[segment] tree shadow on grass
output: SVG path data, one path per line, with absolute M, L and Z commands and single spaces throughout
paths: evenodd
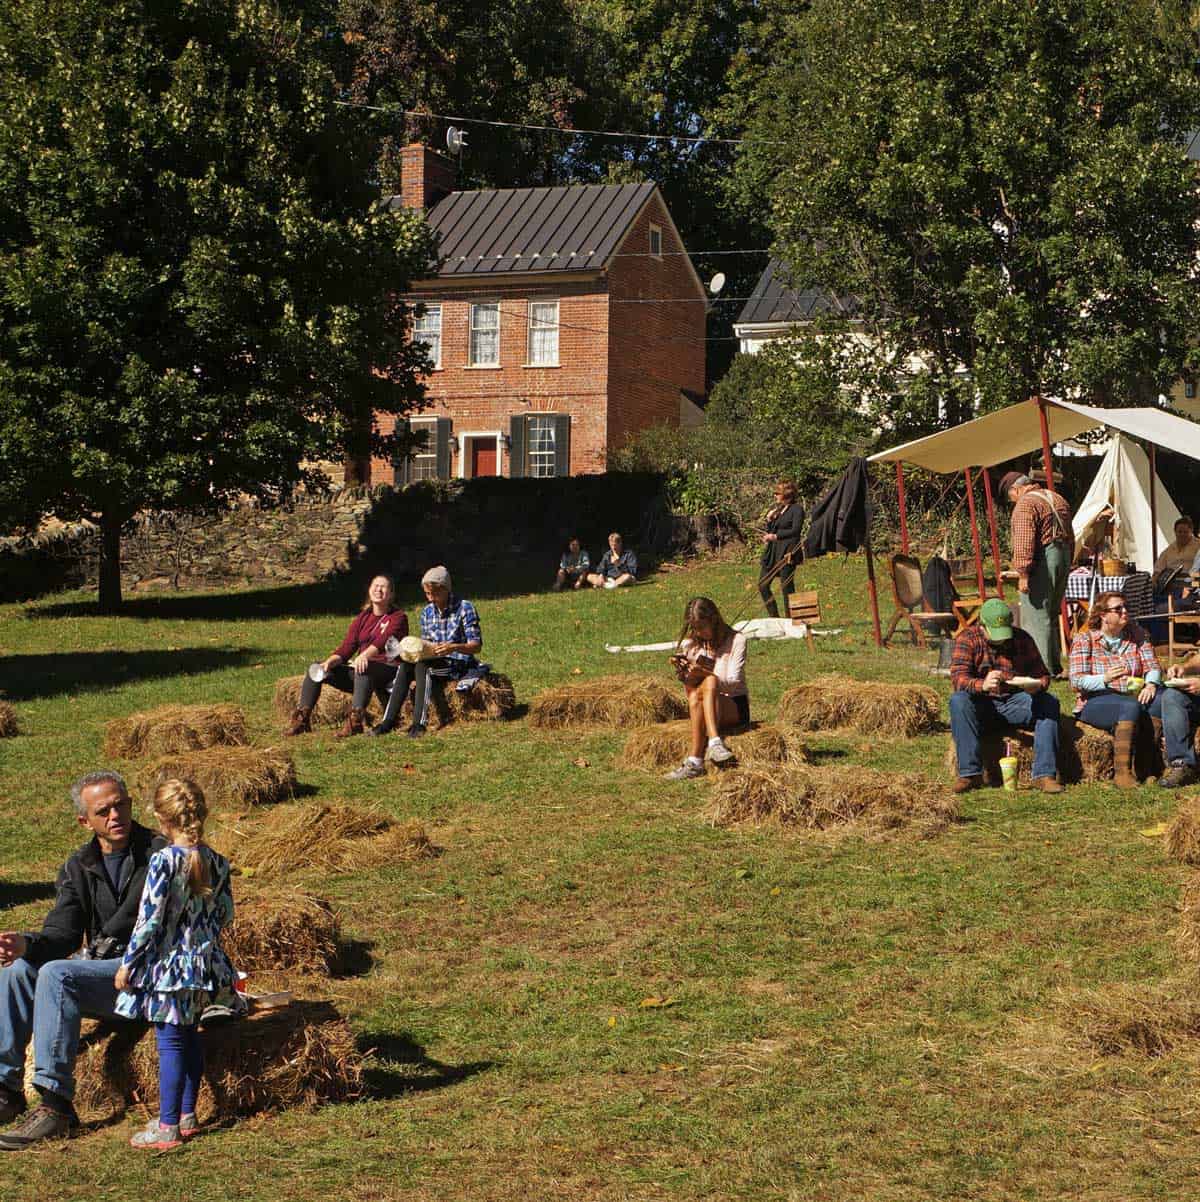
M 68 693 L 88 692 L 150 679 L 216 672 L 257 662 L 262 653 L 254 648 L 227 650 L 212 648 L 182 648 L 170 651 L 125 651 L 121 650 L 65 652 L 52 654 L 7 656 L 0 658 L 0 691 L 11 701 L 25 701 Z M 182 687 L 179 701 L 187 700 Z
M 52 899 L 55 895 L 55 887 L 53 882 L 16 882 L 0 881 L 0 910 L 38 901 Z
M 378 1099 L 390 1099 L 413 1093 L 431 1091 L 452 1085 L 495 1067 L 495 1061 L 470 1062 L 459 1065 L 448 1065 L 427 1056 L 422 1046 L 406 1033 L 384 1032 L 367 1032 L 357 1039 L 359 1050 L 373 1059 L 376 1064 L 369 1065 L 365 1074 L 365 1082 L 368 1096 Z

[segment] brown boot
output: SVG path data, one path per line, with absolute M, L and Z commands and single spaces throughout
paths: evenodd
M 1003 784 L 1003 779 L 999 761 L 1004 754 L 1004 741 L 1001 735 L 995 734 L 987 734 L 980 739 L 980 753 L 983 766 L 984 783 L 987 787 L 1000 788 Z
M 340 739 L 362 734 L 365 728 L 365 712 L 361 709 L 352 709 L 341 729 L 336 733 L 335 737 Z
M 285 736 L 296 736 L 311 732 L 312 707 L 298 707 L 292 711 L 289 725 L 284 732 Z
M 1113 732 L 1114 746 L 1114 785 L 1119 788 L 1135 788 L 1138 783 L 1133 767 L 1138 723 L 1131 721 L 1117 722 Z
M 1032 779 L 1032 787 L 1048 793 L 1055 794 L 1060 793 L 1064 791 L 1064 786 L 1053 776 L 1045 776 Z
M 975 775 L 973 776 L 959 776 L 952 786 L 952 792 L 956 794 L 960 794 L 983 787 L 983 780 L 981 775 Z

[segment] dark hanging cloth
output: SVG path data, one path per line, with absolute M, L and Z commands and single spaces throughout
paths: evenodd
M 922 588 L 928 611 L 940 613 L 951 613 L 951 602 L 959 600 L 960 596 L 955 588 L 949 563 L 939 556 L 932 556 L 927 564 L 922 575 Z M 956 626 L 953 618 L 937 623 L 941 634 L 947 634 Z
M 857 551 L 865 543 L 870 513 L 867 485 L 867 463 L 864 457 L 854 457 L 842 475 L 815 504 L 803 552 L 806 558 L 832 553 Z

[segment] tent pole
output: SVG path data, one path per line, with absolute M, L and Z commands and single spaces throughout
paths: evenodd
M 906 501 L 902 462 L 897 459 L 896 464 L 896 474 L 901 541 L 901 550 L 904 555 L 909 555 L 909 538 L 906 513 Z
M 989 472 L 987 468 L 983 468 L 981 472 L 983 479 L 991 546 L 996 577 L 997 596 L 1004 599 L 1004 592 L 1002 578 L 997 526 L 994 502 Z
M 967 496 L 978 587 L 981 601 L 986 598 L 986 594 L 980 537 L 977 521 L 976 508 L 970 467 L 965 467 L 964 472 L 966 482 Z
M 1046 408 L 1046 402 L 1040 397 L 1034 397 L 1033 399 L 1038 408 L 1046 478 L 1046 487 L 1051 492 L 1057 492 L 1054 485 L 1051 446 Z
M 1157 519 L 1156 490 L 1156 445 L 1151 442 L 1149 448 L 1150 489 L 1149 496 L 1151 524 L 1151 568 L 1153 572 L 1153 563 L 1158 559 L 1157 538 L 1158 534 Z

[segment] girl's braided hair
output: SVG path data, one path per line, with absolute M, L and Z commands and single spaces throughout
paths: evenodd
M 160 782 L 154 794 L 153 809 L 159 820 L 169 824 L 183 834 L 193 844 L 188 853 L 188 887 L 193 896 L 206 897 L 213 891 L 207 864 L 200 850 L 203 840 L 203 830 L 208 811 L 203 792 L 194 781 L 183 779 L 167 779 Z

